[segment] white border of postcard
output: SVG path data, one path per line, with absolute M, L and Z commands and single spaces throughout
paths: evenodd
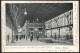
M 79 2 L 77 1 L 1 1 L 1 28 L 2 26 L 1 31 L 2 31 L 1 36 L 2 42 L 1 40 L 2 44 L 2 52 L 78 52 L 79 50 Z M 6 31 L 5 26 L 6 22 L 6 18 L 5 14 L 6 16 L 5 11 L 5 4 L 8 3 L 73 3 L 73 42 L 74 40 L 73 45 L 51 45 L 37 46 L 6 46 L 6 40 L 5 33 Z

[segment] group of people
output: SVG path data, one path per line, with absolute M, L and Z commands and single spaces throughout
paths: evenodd
M 25 35 L 16 35 L 16 40 L 17 42 L 19 38 L 20 41 L 21 39 L 25 39 Z
M 30 36 L 30 40 L 32 43 L 33 38 L 33 34 L 31 34 Z M 37 40 L 39 40 L 39 35 L 37 33 L 36 36 Z
M 33 38 L 33 34 L 31 34 L 27 36 L 23 35 L 15 35 L 15 40 L 17 41 L 22 39 L 26 39 L 26 41 L 28 37 L 32 43 Z M 10 36 L 8 33 L 7 38 L 7 39 L 9 43 Z M 39 36 L 40 35 L 36 34 L 36 39 L 39 40 Z

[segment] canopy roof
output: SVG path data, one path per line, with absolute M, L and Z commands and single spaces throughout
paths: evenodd
M 61 14 L 66 12 L 67 11 L 71 10 L 73 7 L 71 3 L 15 3 L 11 4 L 6 4 L 6 15 L 10 18 L 14 25 L 22 27 L 27 19 L 29 22 L 36 22 L 37 18 L 40 23 L 41 23 L 53 18 Z M 26 8 L 27 15 L 24 15 L 25 10 Z M 7 17 L 6 16 L 6 18 L 7 18 Z

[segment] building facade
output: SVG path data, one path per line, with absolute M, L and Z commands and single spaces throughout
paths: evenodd
M 45 22 L 46 29 L 45 27 L 46 31 L 45 36 L 46 34 L 48 38 L 49 37 L 51 36 L 56 39 L 57 38 L 68 39 L 72 39 L 73 37 L 73 10 L 70 10 L 52 19 Z
M 44 37 L 45 35 L 45 23 L 29 23 L 26 21 L 22 29 L 22 34 L 24 34 L 26 36 L 30 36 L 32 34 L 34 37 L 35 39 L 38 34 L 39 36 L 40 37 Z

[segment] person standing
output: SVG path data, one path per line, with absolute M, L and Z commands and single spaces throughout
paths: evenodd
M 32 43 L 33 37 L 33 35 L 31 34 L 30 40 Z
M 16 41 L 18 41 L 18 35 L 16 35 Z
M 26 35 L 26 39 L 27 41 L 27 37 Z
M 23 36 L 23 39 L 25 39 L 25 35 L 21 35 Z
M 37 33 L 37 40 L 39 40 L 39 35 Z
M 9 43 L 9 32 L 7 36 L 7 37 Z

